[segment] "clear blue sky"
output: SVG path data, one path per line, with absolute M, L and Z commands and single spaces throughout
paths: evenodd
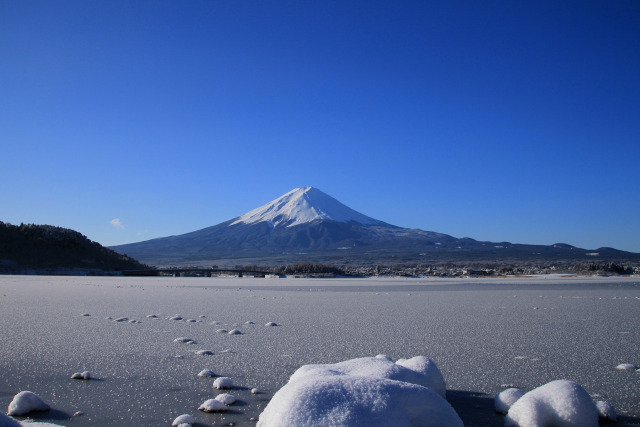
M 636 0 L 596 1 L 269 1 L 217 0 L 189 1 L 36 1 L 5 0 L 0 2 L 0 221 L 50 224 L 73 228 L 106 246 L 189 232 L 233 218 L 300 186 L 315 186 L 362 213 L 393 224 L 484 240 L 547 244 L 563 242 L 590 249 L 605 246 L 640 252 L 640 2 Z

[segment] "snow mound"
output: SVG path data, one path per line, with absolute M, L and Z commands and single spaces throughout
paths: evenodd
M 214 355 L 214 352 L 209 350 L 199 350 L 195 352 L 198 355 Z
M 12 416 L 21 416 L 33 411 L 46 411 L 50 409 L 49 405 L 44 402 L 40 397 L 30 391 L 22 391 L 15 395 L 9 406 L 7 415 Z
M 242 333 L 241 331 L 237 329 L 234 329 L 230 331 L 227 333 L 230 335 L 241 335 Z
M 377 224 L 381 222 L 360 213 L 350 208 L 328 195 L 319 190 L 312 187 L 297 188 L 274 200 L 235 219 L 229 226 L 242 223 L 250 224 L 265 222 L 274 228 L 280 226 L 290 227 L 319 220 L 331 220 L 341 222 L 356 222 L 364 225 Z
M 78 372 L 74 373 L 71 377 L 71 379 L 89 380 L 91 379 L 91 375 L 89 371 L 85 371 L 83 372 Z
M 196 422 L 195 418 L 191 415 L 187 414 L 183 414 L 175 418 L 173 422 L 172 421 L 172 426 L 178 426 L 182 424 L 186 424 L 191 425 L 195 423 Z
M 230 389 L 233 387 L 233 383 L 231 379 L 232 378 L 224 377 L 220 377 L 213 381 L 213 387 L 216 389 Z
M 215 375 L 215 374 L 212 370 L 208 370 L 207 369 L 200 371 L 197 375 L 197 376 L 202 377 L 214 377 Z
M 509 410 L 512 405 L 524 395 L 523 391 L 517 388 L 509 388 L 504 390 L 494 397 L 494 408 L 497 413 L 506 414 Z
M 191 343 L 195 344 L 195 341 L 189 338 L 185 337 L 180 337 L 173 340 L 176 343 Z
M 274 326 L 278 326 L 278 324 L 274 322 L 269 322 L 265 324 L 265 326 L 270 327 Z
M 505 421 L 505 426 L 524 427 L 598 427 L 598 413 L 595 406 L 588 393 L 577 383 L 566 380 L 556 380 L 537 388 L 525 394 L 512 405 L 507 414 Z
M 236 397 L 230 394 L 224 393 L 219 395 L 214 398 L 226 405 L 233 405 L 236 401 Z
M 596 401 L 595 405 L 598 412 L 599 419 L 602 421 L 606 421 L 617 422 L 617 414 L 613 406 L 609 403 L 605 401 Z
M 395 363 L 398 365 L 409 369 L 410 371 L 418 373 L 422 375 L 417 377 L 412 376 L 412 380 L 406 382 L 411 382 L 431 389 L 436 392 L 441 396 L 446 399 L 446 386 L 444 378 L 434 362 L 430 359 L 424 356 L 417 356 L 410 359 L 400 359 Z
M 427 383 L 438 383 L 439 377 L 432 368 L 428 369 L 433 378 L 429 378 L 426 374 L 395 363 L 387 357 L 371 357 L 350 360 L 334 364 L 301 366 L 291 377 L 288 383 L 277 392 L 259 417 L 258 427 L 273 427 L 297 425 L 332 426 L 431 427 L 462 427 L 463 423 L 454 410 L 439 393 L 420 384 Z M 409 366 L 424 367 L 432 365 L 420 357 L 401 361 Z

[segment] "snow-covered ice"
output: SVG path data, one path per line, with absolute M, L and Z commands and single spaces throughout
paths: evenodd
M 416 367 L 417 370 L 397 364 L 385 357 L 371 357 L 354 359 L 334 364 L 304 365 L 294 373 L 287 384 L 277 392 L 259 417 L 258 427 L 277 427 L 310 425 L 319 426 L 383 426 L 462 427 L 463 423 L 451 405 L 437 392 L 422 384 L 436 384 L 439 389 L 442 376 L 433 362 L 426 358 L 419 357 L 403 361 L 406 365 Z
M 0 276 L 0 329 L 4 345 L 0 345 L 0 403 L 6 410 L 15 393 L 23 389 L 37 392 L 53 409 L 32 415 L 38 420 L 66 426 L 167 426 L 175 416 L 192 411 L 198 425 L 234 425 L 250 427 L 249 418 L 258 418 L 272 398 L 298 368 L 311 364 L 329 364 L 383 353 L 394 361 L 417 355 L 430 356 L 446 380 L 448 400 L 466 426 L 502 427 L 505 417 L 494 412 L 493 398 L 508 385 L 527 391 L 563 377 L 579 383 L 597 400 L 605 400 L 614 405 L 620 427 L 640 425 L 639 373 L 614 369 L 620 363 L 638 364 L 637 344 L 640 340 L 640 279 L 632 278 L 427 279 L 395 278 L 262 280 L 231 278 Z M 233 395 L 241 402 L 221 416 L 196 411 L 198 404 L 223 392 L 211 388 L 214 381 L 196 376 L 204 367 L 234 380 Z M 74 371 L 90 369 L 94 376 L 99 369 L 100 381 L 85 382 L 68 379 Z M 164 320 L 178 314 L 185 319 L 199 319 L 202 314 L 219 325 Z M 232 338 L 215 333 L 216 328 L 240 329 L 239 324 L 247 334 Z M 197 347 L 172 342 L 178 336 L 198 341 Z M 120 317 L 148 320 L 140 324 L 111 322 Z M 197 356 L 193 350 L 209 349 L 215 356 Z M 281 325 L 275 329 L 262 327 L 273 320 Z M 73 417 L 78 410 L 87 415 Z M 252 387 L 262 391 L 252 395 Z M 155 313 L 159 319 L 145 317 Z M 245 324 L 249 318 L 256 326 Z M 92 317 L 80 317 L 84 311 Z
M 46 411 L 50 410 L 50 406 L 36 394 L 30 391 L 22 391 L 15 395 L 13 399 L 9 405 L 7 414 L 10 416 L 21 416 L 29 413 L 33 411 Z
M 511 406 L 505 419 L 505 426 L 522 427 L 598 427 L 598 412 L 595 405 L 590 396 L 580 385 L 572 381 L 564 380 L 556 380 L 535 389 L 525 394 Z

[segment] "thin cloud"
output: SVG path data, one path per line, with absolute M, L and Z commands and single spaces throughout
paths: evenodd
M 110 223 L 114 228 L 119 229 L 123 229 L 125 228 L 119 218 L 116 218 L 112 220 L 111 219 Z

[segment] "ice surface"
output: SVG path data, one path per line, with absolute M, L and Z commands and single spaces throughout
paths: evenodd
M 36 414 L 38 420 L 70 427 L 114 426 L 139 427 L 168 425 L 177 415 L 193 412 L 198 425 L 226 425 L 232 422 L 238 427 L 256 426 L 247 420 L 258 417 L 273 396 L 299 367 L 310 364 L 326 364 L 383 353 L 396 360 L 422 354 L 431 357 L 447 381 L 447 398 L 467 426 L 502 427 L 505 417 L 494 413 L 493 398 L 506 384 L 529 390 L 559 378 L 574 380 L 598 398 L 614 405 L 621 426 L 640 426 L 640 391 L 637 372 L 614 370 L 622 362 L 637 363 L 640 338 L 640 278 L 441 279 L 285 279 L 277 281 L 239 278 L 145 278 L 0 276 L 0 329 L 3 343 L 0 347 L 0 404 L 6 408 L 17 391 L 32 390 L 52 406 L 53 410 Z M 195 375 L 206 367 L 234 381 L 233 395 L 243 403 L 221 415 L 195 411 L 202 401 L 216 396 L 211 380 Z M 229 330 L 252 319 L 256 326 L 243 326 L 247 333 L 236 337 L 215 333 L 215 325 L 166 320 L 175 315 L 196 319 L 203 315 Z M 68 379 L 78 369 L 88 369 L 101 380 L 83 382 Z M 200 343 L 196 347 L 172 342 L 177 337 L 188 337 Z M 116 323 L 106 318 L 146 319 L 142 324 Z M 197 356 L 194 350 L 210 348 L 214 356 Z M 280 327 L 262 327 L 273 320 Z M 262 394 L 251 395 L 251 388 L 258 388 Z M 81 417 L 72 417 L 77 410 L 86 413 Z M 153 312 L 157 319 L 145 318 Z
M 48 411 L 50 408 L 48 404 L 44 402 L 41 398 L 31 391 L 22 391 L 15 395 L 13 399 L 9 405 L 7 414 L 11 416 L 21 416 L 33 411 Z
M 417 367 L 419 372 L 398 364 L 384 357 L 371 357 L 354 359 L 334 364 L 306 365 L 298 369 L 291 377 L 288 383 L 275 394 L 259 418 L 258 427 L 312 426 L 385 426 L 462 427 L 463 423 L 448 402 L 436 392 L 420 384 L 429 383 L 441 384 L 426 376 L 431 375 L 444 382 L 439 371 L 433 362 L 426 358 L 403 360 L 407 365 Z
M 588 393 L 578 384 L 572 381 L 564 380 L 556 380 L 535 389 L 525 394 L 510 407 L 505 420 L 505 426 L 524 427 L 598 427 L 598 413 L 595 405 Z

